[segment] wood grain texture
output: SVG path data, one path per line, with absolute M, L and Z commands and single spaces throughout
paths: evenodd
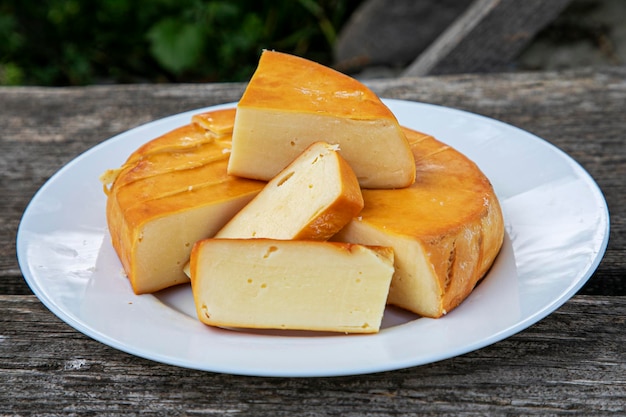
M 588 294 L 626 295 L 626 261 L 624 255 L 626 251 L 626 140 L 624 136 L 626 125 L 623 109 L 626 102 L 626 67 L 606 68 L 602 71 L 582 70 L 554 73 L 512 73 L 478 77 L 483 82 L 476 82 L 477 76 L 472 75 L 417 78 L 401 78 L 386 82 L 375 91 L 383 96 L 439 104 L 487 116 L 513 125 L 537 135 L 570 155 L 595 179 L 606 198 L 611 220 L 610 240 L 603 262 L 581 293 Z
M 81 335 L 50 313 L 30 292 L 20 272 L 15 255 L 15 235 L 23 210 L 39 187 L 57 170 L 81 153 L 122 131 L 176 113 L 239 99 L 245 84 L 96 86 L 81 88 L 0 88 L 0 264 L 0 415 L 182 415 L 301 416 L 516 415 L 626 415 L 626 373 L 624 357 L 626 309 L 625 273 L 626 161 L 624 104 L 626 100 L 626 67 L 596 71 L 582 70 L 572 72 L 442 76 L 373 81 L 369 84 L 380 96 L 438 104 L 482 114 L 528 130 L 567 152 L 589 171 L 604 192 L 611 212 L 611 238 L 605 257 L 585 288 L 575 297 L 549 317 L 517 335 L 479 351 L 421 367 L 370 375 L 330 378 L 254 378 L 207 373 L 163 365 L 122 353 Z
M 486 348 L 434 364 L 397 371 L 366 375 L 328 378 L 263 378 L 225 375 L 184 369 L 140 359 L 115 350 L 79 334 L 57 319 L 34 296 L 0 296 L 0 319 L 3 340 L 0 344 L 0 415 L 23 415 L 40 412 L 50 415 L 184 415 L 207 414 L 249 416 L 328 416 L 489 415 L 597 415 L 626 412 L 626 366 L 623 347 L 626 343 L 626 297 L 577 296 L 546 319 L 517 335 Z
M 584 70 L 556 73 L 526 73 L 481 75 L 463 75 L 370 81 L 371 88 L 383 97 L 404 99 L 437 104 L 469 111 L 506 122 L 535 134 L 558 147 L 573 157 L 594 177 L 605 194 L 611 215 L 611 236 L 605 259 L 594 276 L 583 290 L 584 294 L 626 295 L 624 254 L 626 249 L 625 203 L 626 151 L 623 133 L 626 129 L 623 107 L 626 102 L 626 67 L 598 71 Z M 0 191 L 4 197 L 0 202 L 0 294 L 30 294 L 29 290 L 22 280 L 15 255 L 16 231 L 23 211 L 38 188 L 55 172 L 79 154 L 118 133 L 147 122 L 184 111 L 237 100 L 245 88 L 244 84 L 213 84 L 209 85 L 157 85 L 101 86 L 81 88 L 0 88 L 0 183 Z
M 238 100 L 246 86 L 242 84 L 217 84 L 213 85 L 187 85 L 165 86 L 135 85 L 101 86 L 77 88 L 0 87 L 0 191 L 3 196 L 0 202 L 0 294 L 26 294 L 31 293 L 20 276 L 15 253 L 15 240 L 20 218 L 28 203 L 35 193 L 53 174 L 78 155 L 114 135 L 148 122 L 185 111 Z
M 470 2 L 454 0 L 393 0 L 366 0 L 361 2 L 341 29 L 334 44 L 334 67 L 344 72 L 355 73 L 369 66 L 405 67 L 412 62 L 452 23 L 464 12 Z
M 571 0 L 526 0 L 522 2 L 515 0 L 474 0 L 464 13 L 460 16 L 405 69 L 403 76 L 414 76 L 503 71 L 507 69 L 522 50 L 533 38 L 536 34 L 555 18 L 568 4 Z

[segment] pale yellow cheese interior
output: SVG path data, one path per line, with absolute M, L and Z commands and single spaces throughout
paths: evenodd
M 107 186 L 107 221 L 112 243 L 120 259 L 134 291 L 138 294 L 149 293 L 189 281 L 182 269 L 189 258 L 193 244 L 198 240 L 212 236 L 262 189 L 265 183 L 226 175 L 226 168 L 230 147 L 230 134 L 219 135 L 193 123 L 181 127 L 148 142 L 133 153 L 122 167 L 105 173 L 102 178 Z M 223 130 L 229 116 L 231 129 L 234 112 L 222 119 L 219 125 Z
M 395 122 L 387 120 L 365 120 L 338 119 L 330 116 L 274 110 L 240 107 L 237 112 L 235 130 L 233 134 L 233 149 L 228 168 L 230 173 L 250 178 L 263 179 L 271 179 L 308 146 L 312 143 L 321 140 L 339 146 L 341 154 L 352 167 L 362 187 L 369 188 L 388 188 L 405 187 L 414 181 L 414 161 L 407 161 L 407 154 L 411 156 L 407 146 L 402 143 L 405 139 L 401 137 L 392 143 L 383 139 L 396 138 L 402 133 Z M 406 169 L 407 164 L 412 170 Z
M 145 223 L 137 232 L 137 241 L 133 255 L 134 259 L 133 272 L 134 279 L 133 284 L 138 293 L 149 293 L 178 284 L 189 282 L 188 276 L 184 273 L 183 268 L 189 259 L 192 247 L 197 241 L 214 235 L 220 228 L 224 224 L 253 197 L 249 194 L 227 200 L 190 209 L 173 215 L 160 217 Z
M 228 222 L 215 236 L 221 238 L 260 238 L 316 240 L 327 240 L 349 222 L 363 208 L 363 200 L 360 188 L 354 172 L 338 153 L 336 148 L 322 142 L 316 142 L 310 146 L 266 185 L 260 193 Z
M 428 317 L 438 317 L 450 311 L 467 297 L 492 264 L 501 246 L 504 232 L 502 214 L 491 184 L 474 163 L 458 152 L 427 135 L 404 128 L 416 162 L 417 181 L 409 187 L 397 190 L 362 190 L 364 209 L 336 235 L 333 240 L 392 247 L 395 253 L 395 272 L 389 293 L 388 302 Z M 195 242 L 214 235 L 264 187 L 265 183 L 226 175 L 230 134 L 219 135 L 193 124 L 173 131 L 144 145 L 131 156 L 123 167 L 106 174 L 107 183 L 113 182 L 107 200 L 107 218 L 113 244 L 130 279 L 134 291 L 138 293 L 153 292 L 188 280 L 183 270 Z M 264 205 L 269 208 L 273 203 L 270 198 Z M 219 124 L 228 124 L 223 118 Z
M 320 140 L 339 145 L 341 153 L 355 172 L 363 188 L 399 188 L 409 186 L 415 179 L 415 165 L 408 143 L 393 113 L 372 91 L 355 79 L 314 62 L 290 55 L 272 51 L 264 51 L 255 72 L 238 104 L 233 133 L 232 155 L 229 161 L 228 172 L 233 175 L 262 180 L 270 180 L 309 145 Z
M 314 241 L 291 241 L 264 239 L 209 239 L 196 243 L 191 258 L 192 287 L 199 320 L 207 324 L 228 327 L 331 331 L 353 333 L 376 333 L 380 328 L 390 282 L 393 274 L 393 252 L 388 248 L 369 248 L 359 245 Z
M 425 134 L 405 129 L 415 155 L 417 171 L 416 182 L 410 187 L 398 190 L 363 190 L 365 205 L 362 213 L 332 238 L 336 240 L 371 245 L 390 246 L 394 248 L 396 269 L 389 293 L 389 303 L 428 317 L 440 317 L 458 306 L 470 293 L 489 268 L 499 252 L 504 236 L 503 218 L 499 204 L 491 184 L 476 165 L 461 153 Z

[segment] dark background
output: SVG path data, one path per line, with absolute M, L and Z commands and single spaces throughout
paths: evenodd
M 34 2 L 21 0 L 0 0 L 0 85 L 30 85 L 57 86 L 118 83 L 216 82 L 245 81 L 251 76 L 262 48 L 275 49 L 315 60 L 326 65 L 333 65 L 333 48 L 340 33 L 354 11 L 368 0 L 305 0 L 283 1 L 257 0 L 43 0 Z M 573 0 L 569 7 L 548 27 L 538 35 L 510 69 L 514 71 L 556 69 L 594 65 L 624 65 L 626 2 L 622 0 Z M 375 76 L 393 76 L 393 71 L 377 71 Z M 470 0 L 457 0 L 468 4 Z

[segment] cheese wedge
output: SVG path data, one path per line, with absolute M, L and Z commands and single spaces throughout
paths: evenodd
M 496 196 L 490 183 L 477 166 L 462 154 L 427 135 L 405 129 L 416 159 L 417 180 L 411 187 L 398 190 L 363 190 L 365 205 L 359 217 L 353 220 L 332 239 L 360 244 L 389 246 L 394 248 L 396 269 L 389 293 L 388 302 L 426 317 L 440 317 L 459 305 L 471 292 L 477 283 L 486 273 L 499 252 L 503 240 L 504 230 L 502 213 Z
M 317 240 L 328 240 L 363 209 L 363 199 L 357 179 L 352 169 L 339 154 L 336 147 L 322 142 L 316 142 L 310 146 L 297 158 L 267 184 L 263 190 L 214 236 L 224 238 L 259 238 Z
M 230 147 L 230 140 L 220 141 L 215 137 L 225 135 L 223 123 L 220 132 L 210 131 L 194 122 L 168 133 L 147 143 L 132 154 L 121 168 L 108 171 L 100 179 L 106 184 L 105 191 L 108 195 L 106 210 L 108 226 L 112 244 L 118 255 L 135 293 L 151 293 L 189 280 L 183 269 L 189 258 L 192 247 L 196 241 L 212 236 L 260 191 L 266 183 L 226 175 L 226 168 Z M 232 129 L 232 113 L 229 123 Z
M 417 180 L 410 187 L 396 190 L 361 190 L 365 203 L 361 213 L 331 239 L 362 244 L 393 247 L 395 255 L 395 271 L 387 301 L 427 317 L 440 317 L 462 302 L 488 270 L 496 257 L 503 240 L 503 219 L 497 198 L 488 180 L 476 165 L 463 155 L 430 136 L 403 128 L 416 161 Z M 130 156 L 124 167 L 103 174 L 103 181 L 108 184 L 107 219 L 113 244 L 136 293 L 151 292 L 189 280 L 182 270 L 190 255 L 191 248 L 196 241 L 213 236 L 264 187 L 266 183 L 226 175 L 230 135 L 209 131 L 194 122 L 147 143 Z
M 379 331 L 393 270 L 393 251 L 388 248 L 370 248 L 359 245 L 314 241 L 292 241 L 265 239 L 206 239 L 195 244 L 191 257 L 192 290 L 199 320 L 209 325 L 229 327 L 267 329 L 315 330 L 354 333 L 373 333 Z
M 394 115 L 372 91 L 356 80 L 324 66 L 302 58 L 272 51 L 264 51 L 257 68 L 237 107 L 233 136 L 232 153 L 228 166 L 229 174 L 256 179 L 269 180 L 275 176 L 309 145 L 317 140 L 339 145 L 341 154 L 353 168 L 362 187 L 369 188 L 398 188 L 410 186 L 416 177 L 414 160 L 406 139 Z

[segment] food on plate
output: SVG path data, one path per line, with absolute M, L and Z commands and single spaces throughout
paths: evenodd
M 381 300 L 426 317 L 439 318 L 454 309 L 469 295 L 494 262 L 504 240 L 503 218 L 496 194 L 487 178 L 468 157 L 430 136 L 398 125 L 392 114 L 374 94 L 359 83 L 322 66 L 295 57 L 266 51 L 252 80 L 237 108 L 225 108 L 193 115 L 190 123 L 156 138 L 137 149 L 120 168 L 107 171 L 101 178 L 108 196 L 106 212 L 112 243 L 136 294 L 149 293 L 192 280 L 199 318 L 206 323 L 230 326 L 373 332 L 380 328 Z M 359 283 L 354 276 L 355 271 L 377 276 Z M 383 277 L 391 268 L 393 277 L 385 288 Z M 328 300 L 321 300 L 324 287 L 330 292 Z M 309 319 L 302 311 L 315 312 Z M 262 175 L 252 174 L 258 168 Z
M 395 272 L 391 285 L 388 302 L 426 317 L 440 317 L 459 305 L 470 293 L 492 264 L 502 245 L 504 233 L 503 218 L 497 197 L 489 181 L 475 164 L 459 152 L 428 135 L 404 128 L 416 161 L 416 181 L 411 187 L 397 190 L 362 190 L 365 203 L 362 212 L 332 239 L 336 240 L 371 245 L 393 246 L 395 257 Z
M 229 327 L 328 331 L 352 333 L 374 333 L 379 331 L 393 270 L 393 253 L 392 249 L 332 242 L 261 239 L 212 239 L 201 240 L 194 246 L 191 261 L 192 289 L 198 316 L 201 321 L 209 325 Z
M 238 176 L 269 181 L 309 145 L 320 140 L 339 145 L 343 156 L 353 168 L 363 188 L 398 188 L 410 186 L 415 178 L 415 166 L 412 154 L 405 137 L 394 115 L 378 96 L 357 80 L 314 62 L 287 54 L 271 51 L 263 51 L 258 66 L 237 106 L 236 116 L 232 140 L 232 153 L 228 166 L 228 173 Z
M 503 239 L 503 220 L 498 201 L 488 180 L 471 161 L 459 152 L 429 136 L 404 128 L 416 161 L 417 180 L 411 187 L 395 190 L 361 190 L 365 204 L 361 213 L 331 239 L 350 242 L 394 247 L 396 270 L 389 293 L 389 302 L 427 317 L 438 317 L 450 311 L 467 296 L 495 259 Z M 131 155 L 125 165 L 107 178 L 112 184 L 108 190 L 107 216 L 113 244 L 137 293 L 153 292 L 189 280 L 182 270 L 196 241 L 213 236 L 264 187 L 266 183 L 225 175 L 229 134 L 222 142 L 207 138 L 210 134 L 196 124 L 191 124 L 151 141 Z M 188 168 L 194 161 L 204 161 L 196 168 Z M 215 161 L 207 165 L 207 154 L 213 155 Z
M 233 123 L 236 111 L 236 108 L 224 108 L 226 109 L 214 110 L 192 115 L 192 122 L 204 128 L 209 135 L 217 137 L 226 137 L 230 140 L 233 129 Z
M 147 143 L 135 151 L 121 168 L 105 172 L 100 179 L 106 184 L 105 191 L 108 196 L 106 208 L 107 221 L 112 244 L 121 261 L 135 294 L 149 293 L 190 281 L 182 269 L 188 261 L 192 247 L 196 241 L 212 236 L 219 230 L 264 187 L 266 183 L 227 175 L 226 170 L 231 141 L 216 140 L 217 132 L 211 132 L 194 122 L 174 130 Z
M 363 207 L 363 199 L 357 179 L 352 169 L 339 154 L 336 146 L 317 141 L 310 146 L 266 185 L 260 193 L 231 219 L 215 236 L 221 238 L 261 238 L 311 240 L 326 240 L 330 238 L 358 214 Z

